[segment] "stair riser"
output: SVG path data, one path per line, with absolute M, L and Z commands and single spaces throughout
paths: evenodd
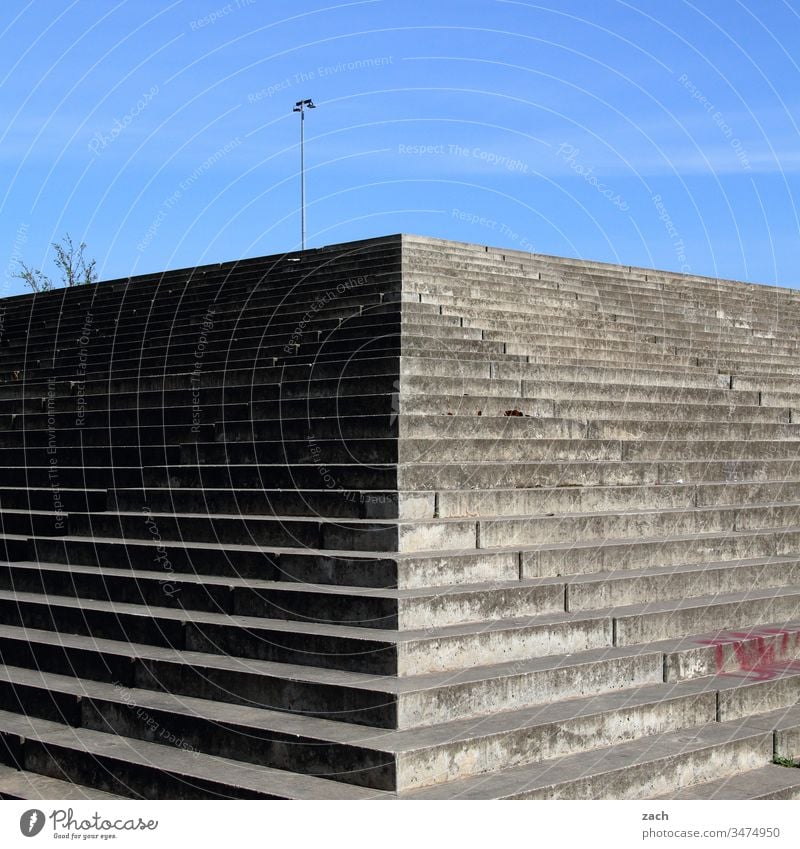
M 185 712 L 180 714 L 138 704 L 134 692 L 126 687 L 118 686 L 115 700 L 48 690 L 40 686 L 23 686 L 0 682 L 0 709 L 64 723 L 68 725 L 203 753 L 247 763 L 319 776 L 360 786 L 393 791 L 396 787 L 394 758 L 369 746 L 369 738 L 375 731 L 365 731 L 365 745 L 345 745 L 273 731 L 260 731 L 254 727 L 214 721 Z
M 409 675 L 469 668 L 495 662 L 500 658 L 508 662 L 549 655 L 570 653 L 611 646 L 611 620 L 602 617 L 546 624 L 533 623 L 521 627 L 461 636 L 437 637 L 401 644 L 399 652 L 399 675 Z
M 595 661 L 567 667 L 547 668 L 535 671 L 510 670 L 507 677 L 464 683 L 453 683 L 437 689 L 410 694 L 402 694 L 398 701 L 398 727 L 407 729 L 428 726 L 459 719 L 553 703 L 566 699 L 602 694 L 661 682 L 663 674 L 663 655 L 659 652 L 644 652 L 638 656 L 622 658 L 601 658 Z
M 604 572 L 616 572 L 620 570 L 655 568 L 696 563 L 711 562 L 794 554 L 797 549 L 787 545 L 785 551 L 778 551 L 779 541 L 783 535 L 783 531 L 714 535 L 703 537 L 672 540 L 662 539 L 617 544 L 600 541 L 595 545 L 583 546 L 569 546 L 522 553 L 522 575 L 529 578 Z
M 36 773 L 70 781 L 126 797 L 144 799 L 275 799 L 280 797 L 211 780 L 203 780 L 159 769 L 155 764 L 143 765 L 131 763 L 119 757 L 100 756 L 66 745 L 57 746 L 28 739 L 21 742 L 14 735 L 0 734 L 0 759 L 3 763 Z
M 434 513 L 434 494 L 412 494 L 402 498 L 397 492 L 348 490 L 339 492 L 259 490 L 186 489 L 166 488 L 142 490 L 124 489 L 112 490 L 109 494 L 109 509 L 126 511 L 140 509 L 144 503 L 153 511 L 167 513 L 177 508 L 186 513 L 220 513 L 227 514 L 297 516 L 340 518 L 432 518 Z
M 6 665 L 62 674 L 66 668 L 77 677 L 113 684 L 125 688 L 152 690 L 273 710 L 301 713 L 322 718 L 380 728 L 396 728 L 397 707 L 395 697 L 375 691 L 271 677 L 247 670 L 246 665 L 239 670 L 197 665 L 193 667 L 183 662 L 168 662 L 107 652 L 99 648 L 87 651 L 66 646 L 48 645 L 28 640 L 0 637 L 0 657 Z
M 269 731 L 265 731 L 218 722 L 184 714 L 180 715 L 136 706 L 135 701 L 127 706 L 93 698 L 83 700 L 81 715 L 82 727 L 147 741 L 198 751 L 224 758 L 309 775 L 313 775 L 360 786 L 390 791 L 396 790 L 394 757 L 369 747 L 370 731 L 364 731 L 365 744 L 350 746 Z
M 694 634 L 755 626 L 771 622 L 791 621 L 800 618 L 800 595 L 789 595 L 780 597 L 729 603 L 712 604 L 664 613 L 645 613 L 615 618 L 615 645 L 625 646 Z
M 735 640 L 727 636 L 698 640 L 687 640 L 687 645 L 679 650 L 665 652 L 665 681 L 676 682 L 693 678 L 726 673 L 736 676 L 762 675 L 767 679 L 800 661 L 800 630 L 796 625 L 790 624 L 783 628 L 758 628 L 749 627 L 742 630 Z
M 667 794 L 692 783 L 700 783 L 758 768 L 769 762 L 772 756 L 772 734 L 765 734 L 681 755 L 674 755 L 657 762 L 657 771 L 651 763 L 628 767 L 623 770 L 526 792 L 522 791 L 510 794 L 507 798 L 527 799 L 645 799 Z
M 739 687 L 720 691 L 718 698 L 718 720 L 724 722 L 793 707 L 797 704 L 800 691 L 800 674 L 790 674 L 769 680 L 770 669 L 750 673 L 754 683 Z M 796 668 L 797 673 L 800 673 L 800 663 L 787 664 L 788 669 Z M 767 679 L 759 681 L 759 678 Z
M 397 561 L 388 556 L 384 558 L 365 557 L 361 558 L 300 552 L 295 554 L 242 550 L 232 547 L 223 551 L 211 546 L 186 547 L 182 544 L 163 541 L 158 545 L 132 541 L 104 542 L 92 540 L 68 540 L 37 538 L 28 546 L 18 545 L 12 559 L 59 563 L 164 571 L 168 580 L 182 573 L 273 580 L 369 587 L 397 587 L 399 570 Z M 483 576 L 489 571 L 496 571 L 492 562 L 479 557 L 475 569 L 467 574 L 468 578 Z M 449 583 L 450 572 L 446 572 L 442 582 Z M 512 565 L 503 560 L 510 575 Z M 448 568 L 454 572 L 459 564 L 451 564 Z
M 52 405 L 55 421 L 68 424 L 75 419 L 79 407 L 87 426 L 107 426 L 111 423 L 125 424 L 140 423 L 158 424 L 174 415 L 182 415 L 199 406 L 208 420 L 277 419 L 295 419 L 314 421 L 319 417 L 335 417 L 341 415 L 370 415 L 394 412 L 397 407 L 397 395 L 385 394 L 356 395 L 313 399 L 286 399 L 262 400 L 262 395 L 273 393 L 273 385 L 254 384 L 249 386 L 183 388 L 161 391 L 147 391 L 84 396 L 79 399 L 77 395 L 56 397 Z M 47 423 L 48 415 L 42 413 L 49 401 L 45 399 L 39 399 L 36 411 L 39 417 L 31 417 L 37 427 Z M 16 417 L 12 426 L 21 426 L 24 421 L 17 408 L 21 402 L 7 402 L 7 408 L 14 411 Z
M 398 763 L 399 790 L 410 790 L 495 771 L 566 756 L 649 736 L 702 725 L 715 720 L 716 701 L 714 692 L 645 705 L 614 710 L 542 725 L 512 733 L 452 744 L 401 756 Z M 602 706 L 602 699 L 598 699 L 598 707 Z
M 636 604 L 644 604 L 654 599 L 663 600 L 688 598 L 745 591 L 758 587 L 776 587 L 800 585 L 800 561 L 793 563 L 760 564 L 749 567 L 707 569 L 700 572 L 676 572 L 666 575 L 642 577 L 632 577 L 628 580 L 621 580 L 571 583 L 567 589 L 567 606 L 570 612 Z
M 44 511 L 52 510 L 54 505 L 54 493 L 52 489 L 8 489 L 0 492 L 0 509 L 4 509 Z M 106 492 L 93 490 L 85 491 L 58 488 L 58 498 L 64 511 L 104 511 L 107 506 Z
M 384 524 L 372 522 L 350 527 L 333 522 L 320 523 L 314 520 L 248 517 L 192 516 L 173 516 L 151 513 L 142 505 L 139 515 L 121 514 L 70 514 L 61 533 L 75 536 L 173 541 L 189 540 L 195 543 L 266 545 L 282 547 L 394 552 L 398 550 L 398 527 L 390 523 Z
M 7 625 L 89 636 L 96 638 L 139 643 L 146 645 L 241 658 L 355 671 L 379 675 L 391 675 L 397 672 L 397 650 L 390 644 L 370 639 L 356 640 L 341 636 L 295 633 L 266 627 L 247 629 L 231 624 L 185 623 L 164 616 L 152 617 L 74 607 L 58 607 L 37 603 L 0 601 L 0 622 Z
M 661 513 L 656 511 L 643 513 L 615 514 L 605 514 L 587 517 L 558 516 L 550 518 L 535 517 L 521 520 L 480 521 L 480 546 L 489 548 L 500 545 L 524 545 L 568 543 L 575 540 L 581 541 L 635 538 L 708 533 L 733 532 L 739 513 L 735 510 L 720 509 L 716 510 Z

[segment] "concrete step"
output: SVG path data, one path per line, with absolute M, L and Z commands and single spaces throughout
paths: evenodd
M 622 540 L 600 540 L 593 542 L 572 542 L 555 545 L 532 546 L 521 551 L 521 574 L 527 577 L 548 577 L 560 575 L 577 575 L 598 572 L 616 572 L 623 569 L 638 569 L 695 563 L 728 562 L 734 560 L 780 556 L 795 556 L 799 550 L 796 530 L 776 528 L 747 532 L 694 534 Z
M 54 492 L 51 479 L 51 486 L 44 488 L 27 487 L 23 488 L 0 487 L 0 510 L 7 509 L 34 511 L 53 511 L 56 507 L 56 501 L 60 504 L 63 511 L 67 512 L 72 510 L 89 511 L 104 511 L 107 505 L 107 491 L 103 489 L 83 489 L 57 486 Z
M 754 391 L 742 391 L 720 388 L 708 388 L 677 385 L 610 383 L 555 381 L 539 381 L 507 379 L 436 377 L 409 375 L 402 378 L 403 393 L 408 397 L 419 395 L 475 396 L 479 398 L 510 397 L 525 400 L 583 401 L 598 400 L 602 401 L 617 400 L 621 403 L 638 402 L 655 402 L 665 404 L 702 404 L 759 406 L 759 393 Z M 768 406 L 786 407 L 792 405 L 778 400 Z
M 470 458 L 479 457 L 490 462 L 517 460 L 523 462 L 542 460 L 553 462 L 566 460 L 601 461 L 618 461 L 623 459 L 623 446 L 634 446 L 626 453 L 643 455 L 645 451 L 637 451 L 638 443 L 624 443 L 619 440 L 598 440 L 585 437 L 526 439 L 521 435 L 516 438 L 475 438 L 468 441 Z M 463 439 L 433 438 L 429 439 L 402 439 L 398 445 L 398 463 L 456 462 L 464 459 L 464 443 Z M 625 459 L 644 460 L 645 456 L 631 456 Z M 665 455 L 670 453 L 668 449 L 660 449 Z M 692 445 L 688 442 L 679 444 Z M 674 454 L 678 447 L 673 447 Z M 668 443 L 673 446 L 679 443 Z
M 276 768 L 293 768 L 330 779 L 386 790 L 407 790 L 532 762 L 542 761 L 668 731 L 705 725 L 716 720 L 716 679 L 712 678 L 676 686 L 657 684 L 487 716 L 480 720 L 457 720 L 415 731 L 381 731 L 337 722 L 124 687 L 12 667 L 0 671 L 0 704 L 3 709 L 12 701 L 28 715 L 48 719 L 54 715 L 71 726 L 104 731 Z
M 750 625 L 732 630 L 714 629 L 704 634 L 693 634 L 682 638 L 657 642 L 652 647 L 664 651 L 664 680 L 673 682 L 711 675 L 729 674 L 737 678 L 769 682 L 788 672 L 797 671 L 797 662 L 800 657 L 800 624 L 795 620 L 782 620 L 758 626 Z
M 566 757 L 616 746 L 656 735 L 709 727 L 719 720 L 715 707 L 720 691 L 733 695 L 739 690 L 764 689 L 763 685 L 738 682 L 722 675 L 676 685 L 654 684 L 538 706 L 525 710 L 493 714 L 478 721 L 453 722 L 415 732 L 415 753 L 400 749 L 398 785 L 401 791 L 444 784 L 444 792 L 448 783 L 477 776 L 491 778 L 490 774 L 529 764 L 544 767 Z M 768 710 L 777 702 L 762 693 L 761 710 Z M 796 673 L 790 677 L 796 693 L 800 678 Z M 401 742 L 394 737 L 395 748 Z
M 87 396 L 70 395 L 57 398 L 50 404 L 50 399 L 39 399 L 37 412 L 23 415 L 15 409 L 9 419 L 9 428 L 40 427 L 52 415 L 55 424 L 74 422 L 78 411 L 87 426 L 107 426 L 111 423 L 130 424 L 130 417 L 135 416 L 144 424 L 171 421 L 173 416 L 199 413 L 202 421 L 251 418 L 258 420 L 290 418 L 314 421 L 317 416 L 328 417 L 352 410 L 366 416 L 398 410 L 395 393 L 312 398 L 261 400 L 262 396 L 274 394 L 273 384 L 255 385 L 210 388 L 201 386 L 172 390 L 102 394 Z M 7 402 L 7 408 L 12 409 L 14 402 Z
M 165 691 L 174 694 L 377 727 L 392 728 L 398 725 L 397 702 L 390 679 L 368 674 L 333 671 L 319 667 L 285 664 L 136 643 L 127 639 L 117 640 L 0 624 L 0 656 L 4 665 L 59 674 L 66 670 L 82 679 L 105 682 L 120 687 Z
M 480 665 L 492 663 L 497 657 L 515 661 L 611 646 L 613 618 L 604 614 L 549 613 L 530 617 L 508 618 L 402 631 L 227 614 L 121 602 L 72 598 L 68 596 L 0 590 L 0 622 L 12 626 L 80 634 L 112 640 L 130 639 L 153 646 L 222 654 L 286 664 L 309 664 L 326 668 L 363 672 L 368 674 L 409 676 L 464 668 L 466 661 Z M 619 645 L 630 645 L 632 641 L 619 640 Z M 665 636 L 678 636 L 676 628 Z
M 320 398 L 369 394 L 389 394 L 397 390 L 397 372 L 350 377 L 340 374 L 331 378 L 280 382 L 280 376 L 273 371 L 242 369 L 202 371 L 199 382 L 193 369 L 178 373 L 77 382 L 56 383 L 52 395 L 48 394 L 46 379 L 33 383 L 14 382 L 0 385 L 0 400 L 12 400 L 37 395 L 50 398 L 114 394 L 118 392 L 156 392 L 174 390 L 202 390 L 206 388 L 219 389 L 223 387 L 251 387 L 254 383 L 262 385 L 261 400 Z M 274 381 L 270 386 L 264 380 L 268 377 Z
M 170 573 L 208 575 L 278 581 L 295 581 L 327 585 L 411 589 L 464 584 L 519 580 L 520 558 L 517 551 L 462 551 L 455 554 L 423 553 L 338 552 L 329 550 L 271 547 L 262 545 L 194 543 L 185 540 L 172 542 L 158 539 L 122 540 L 118 538 L 42 537 L 17 537 L 6 535 L 0 539 L 9 549 L 7 557 L 14 561 L 28 561 L 143 569 L 162 568 Z
M 332 463 L 315 452 L 311 463 L 282 463 L 260 464 L 255 463 L 229 464 L 215 464 L 210 462 L 154 466 L 144 469 L 138 478 L 138 486 L 144 481 L 149 487 L 208 488 L 222 488 L 261 489 L 275 487 L 285 489 L 316 489 L 323 485 L 328 491 L 342 492 L 344 487 L 368 491 L 377 486 L 379 490 L 397 489 L 397 466 L 392 463 L 355 463 L 352 456 L 344 463 Z M 119 484 L 128 483 L 121 479 Z
M 738 483 L 749 484 L 786 481 L 790 491 L 792 481 L 800 475 L 800 463 L 793 459 L 725 460 L 651 461 L 619 461 L 605 460 L 601 463 L 577 460 L 516 462 L 499 460 L 438 462 L 432 457 L 425 462 L 402 463 L 397 468 L 400 489 L 412 491 L 433 490 L 491 490 L 565 487 L 616 486 L 715 484 Z
M 144 506 L 140 510 L 128 512 L 107 510 L 97 514 L 73 512 L 66 517 L 63 529 L 58 527 L 59 517 L 42 514 L 35 529 L 55 527 L 51 532 L 89 537 L 137 539 L 186 540 L 228 544 L 247 543 L 289 548 L 385 552 L 397 551 L 402 552 L 425 551 L 451 547 L 476 548 L 476 522 L 468 520 L 452 519 L 440 520 L 356 519 L 340 520 L 312 517 L 268 515 L 157 513 Z M 1 511 L 0 518 L 12 533 L 27 532 L 29 518 L 25 512 Z
M 170 487 L 161 488 L 149 487 L 145 489 L 117 488 L 110 491 L 108 505 L 112 510 L 129 511 L 147 506 L 156 513 L 166 513 L 179 508 L 186 513 L 211 514 L 215 513 L 256 515 L 307 516 L 334 518 L 388 518 L 419 519 L 434 518 L 434 493 L 399 493 L 395 490 L 371 491 L 351 489 L 261 489 L 194 487 Z M 317 485 L 325 484 L 324 475 L 320 473 Z M 4 505 L 3 493 L 0 489 L 0 505 Z
M 316 777 L 251 765 L 194 751 L 161 745 L 82 728 L 72 728 L 56 722 L 0 711 L 0 757 L 6 764 L 31 772 L 88 785 L 102 791 L 131 798 L 205 799 L 210 798 L 265 799 L 353 799 L 380 798 L 380 791 L 368 790 Z
M 658 641 L 716 629 L 720 631 L 776 622 L 789 622 L 800 618 L 800 587 L 788 587 L 753 589 L 737 592 L 695 597 L 680 601 L 660 601 L 612 609 L 615 645 L 623 646 Z
M 73 801 L 90 800 L 105 801 L 120 800 L 126 797 L 109 793 L 65 780 L 7 766 L 0 766 L 0 800 L 51 800 L 55 799 Z
M 753 769 L 739 774 L 686 787 L 661 798 L 681 800 L 800 800 L 800 771 L 771 764 L 757 769 Z
M 790 503 L 747 507 L 689 507 L 675 508 L 614 510 L 580 513 L 506 516 L 498 519 L 487 518 L 478 520 L 478 547 L 488 548 L 517 545 L 563 544 L 572 541 L 643 539 L 694 534 L 721 533 L 783 527 L 795 527 L 800 524 L 800 506 Z
M 66 427 L 37 430 L 32 429 L 0 431 L 0 450 L 34 450 L 46 448 L 54 455 L 60 450 L 77 446 L 97 447 L 124 446 L 157 446 L 172 445 L 197 439 L 214 440 L 216 433 L 214 423 L 197 424 L 193 429 L 183 424 L 169 424 L 96 428 L 76 426 L 74 422 Z
M 139 350 L 124 360 L 118 353 L 111 364 L 107 356 L 80 363 L 82 377 L 88 381 L 96 381 L 112 376 L 117 379 L 169 372 L 193 371 L 199 360 L 196 352 L 159 354 Z M 295 363 L 296 357 L 284 359 L 262 351 L 260 347 L 249 349 L 238 345 L 234 350 L 224 349 L 204 351 L 202 358 L 203 367 L 210 370 L 242 368 L 260 369 L 279 368 L 284 369 L 288 378 L 302 376 L 301 363 Z M 321 356 L 315 356 L 313 374 L 318 374 L 320 378 L 340 374 L 344 367 L 352 368 L 357 362 L 364 372 L 370 367 L 366 364 L 370 360 L 377 369 L 379 362 L 397 355 L 397 344 L 394 338 L 386 349 L 361 350 L 357 349 L 328 356 L 321 352 Z M 65 358 L 54 361 L 37 360 L 35 364 L 28 362 L 26 366 L 26 379 L 31 382 L 41 379 L 71 377 L 76 374 L 76 365 Z
M 414 729 L 576 698 L 662 683 L 664 653 L 641 647 L 634 649 L 607 648 L 464 668 L 459 670 L 393 678 L 366 673 L 234 657 L 110 639 L 1 624 L 0 629 L 0 656 L 6 666 L 62 675 L 65 669 L 78 678 L 269 710 L 379 728 Z
M 774 721 L 775 731 L 775 756 L 782 758 L 800 762 L 800 710 L 796 704 L 785 709 L 773 712 L 766 720 Z
M 688 785 L 723 778 L 766 766 L 772 757 L 772 735 L 751 727 L 745 722 L 736 720 L 728 723 L 714 723 L 698 729 L 676 731 L 625 743 L 609 748 L 575 754 L 551 761 L 499 771 L 490 776 L 469 778 L 406 794 L 406 798 L 423 799 L 643 799 L 673 794 Z
M 752 561 L 735 561 L 731 563 L 699 564 L 578 576 L 567 582 L 567 610 L 574 611 L 648 603 L 651 599 L 668 600 L 721 595 L 749 590 L 753 588 L 800 586 L 800 559 L 777 558 Z
M 31 368 L 37 363 L 42 367 L 80 366 L 82 370 L 90 370 L 104 362 L 123 363 L 140 357 L 146 359 L 155 356 L 168 357 L 198 354 L 201 359 L 228 350 L 233 356 L 241 349 L 254 348 L 279 357 L 294 353 L 291 349 L 317 343 L 307 349 L 327 352 L 329 343 L 338 343 L 339 329 L 370 326 L 395 327 L 402 317 L 397 303 L 381 303 L 377 295 L 357 303 L 314 311 L 313 304 L 285 304 L 278 308 L 270 307 L 237 309 L 230 314 L 215 313 L 200 325 L 179 315 L 170 321 L 159 319 L 144 321 L 124 316 L 110 326 L 95 329 L 88 335 L 70 327 L 69 317 L 62 318 L 61 333 L 55 331 L 30 338 L 24 344 L 8 345 L 0 355 L 0 365 L 24 362 Z M 258 325 L 269 326 L 272 332 L 266 337 L 258 332 Z M 362 347 L 350 344 L 350 351 Z M 324 341 L 320 339 L 320 332 L 326 332 Z
M 638 440 L 652 440 L 658 438 L 674 440 L 727 440 L 731 441 L 756 440 L 800 440 L 800 425 L 787 423 L 676 422 L 627 420 L 623 417 L 612 419 L 581 420 L 544 416 L 525 416 L 515 406 L 503 412 L 509 415 L 492 415 L 482 410 L 482 416 L 450 415 L 399 415 L 400 438 L 438 438 L 442 439 L 501 438 L 543 439 L 548 438 L 576 438 Z M 342 429 L 343 433 L 349 419 L 343 418 Z M 245 437 L 252 432 L 245 429 Z
M 95 339 L 117 334 L 124 340 L 135 334 L 165 334 L 171 326 L 177 330 L 193 326 L 208 336 L 228 322 L 260 316 L 265 323 L 270 321 L 279 324 L 288 316 L 308 314 L 307 320 L 338 313 L 357 315 L 361 312 L 382 307 L 396 310 L 399 302 L 399 280 L 393 283 L 390 275 L 376 274 L 372 283 L 333 298 L 320 297 L 319 286 L 324 284 L 324 276 L 300 286 L 281 286 L 279 281 L 271 294 L 247 292 L 234 288 L 221 299 L 218 293 L 206 291 L 204 299 L 202 289 L 191 290 L 191 303 L 180 303 L 183 295 L 162 297 L 148 300 L 134 294 L 130 300 L 120 292 L 116 298 L 87 300 L 85 306 L 60 304 L 50 301 L 53 305 L 49 310 L 42 306 L 32 314 L 19 315 L 13 310 L 7 311 L 9 349 L 24 347 L 26 330 L 29 342 L 36 346 L 41 334 L 56 344 L 70 345 L 80 338 Z
M 537 515 L 581 513 L 614 510 L 621 511 L 641 509 L 685 509 L 728 505 L 784 503 L 800 500 L 800 481 L 780 481 L 759 483 L 712 483 L 621 485 L 577 486 L 573 485 L 533 488 L 498 488 L 484 489 L 444 489 L 448 479 L 440 481 L 433 466 L 429 486 L 437 487 L 436 512 L 439 517 Z M 409 497 L 419 497 L 424 491 L 408 491 Z
M 397 463 L 398 449 L 398 440 L 388 435 L 382 438 L 339 438 L 325 439 L 310 435 L 291 434 L 300 438 L 261 441 L 213 442 L 207 441 L 185 442 L 180 450 L 181 464 L 200 465 L 273 465 L 317 464 L 321 468 L 333 464 L 341 466 L 348 464 L 374 464 L 383 465 Z M 4 449 L 0 449 L 0 458 L 2 458 Z
M 512 581 L 405 589 L 317 586 L 299 582 L 184 574 L 152 568 L 148 570 L 23 561 L 0 565 L 0 589 L 27 594 L 49 594 L 77 599 L 111 601 L 191 611 L 205 611 L 240 616 L 338 624 L 366 628 L 413 630 L 494 619 L 528 617 L 564 611 L 564 583 L 557 581 Z

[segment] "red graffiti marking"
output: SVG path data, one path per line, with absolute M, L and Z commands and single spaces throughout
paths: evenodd
M 800 671 L 800 629 L 784 629 L 767 627 L 745 632 L 739 631 L 731 631 L 712 639 L 696 641 L 701 645 L 713 646 L 717 674 L 733 675 L 759 681 L 769 680 L 789 671 Z M 736 669 L 732 670 L 728 669 L 731 660 L 735 661 Z

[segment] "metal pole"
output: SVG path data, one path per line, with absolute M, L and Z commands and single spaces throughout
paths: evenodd
M 304 252 L 306 245 L 305 201 L 305 177 L 304 154 L 304 130 L 305 108 L 317 108 L 311 99 L 305 99 L 296 102 L 292 112 L 300 112 L 300 151 L 301 183 L 301 248 Z
M 305 191 L 304 154 L 304 121 L 305 111 L 301 107 L 300 134 L 301 180 L 301 249 L 305 251 L 306 241 L 305 208 Z

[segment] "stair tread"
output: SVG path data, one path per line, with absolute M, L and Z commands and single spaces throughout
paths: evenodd
M 760 588 L 724 593 L 571 612 L 564 611 L 537 615 L 478 621 L 400 631 L 335 624 L 305 622 L 162 607 L 152 605 L 78 598 L 61 595 L 0 590 L 0 600 L 6 600 L 94 610 L 152 618 L 156 616 L 177 621 L 187 621 L 234 625 L 242 628 L 267 629 L 292 633 L 321 634 L 397 644 L 454 636 L 538 627 L 555 624 L 580 622 L 669 612 L 785 597 L 800 596 L 800 584 L 770 588 Z
M 700 573 L 728 568 L 734 568 L 791 563 L 796 563 L 800 557 L 800 552 L 797 556 L 778 555 L 750 558 L 738 558 L 734 560 L 708 561 L 642 568 L 638 569 L 624 569 L 566 576 L 562 577 L 569 585 L 634 580 L 653 576 Z
M 0 798 L 5 799 L 30 800 L 96 800 L 101 801 L 124 800 L 124 797 L 68 781 L 23 770 L 19 770 L 0 764 Z
M 191 778 L 228 782 L 245 789 L 291 799 L 368 799 L 391 798 L 392 794 L 327 779 L 260 766 L 201 753 L 83 728 L 74 728 L 47 720 L 0 711 L 0 731 L 38 740 L 46 744 L 74 748 L 93 756 L 106 756 L 148 767 L 156 763 L 159 769 Z
M 369 690 L 390 694 L 408 693 L 538 671 L 547 670 L 578 664 L 592 664 L 598 660 L 636 657 L 642 654 L 655 654 L 646 646 L 594 649 L 576 653 L 531 658 L 524 661 L 509 661 L 446 672 L 427 673 L 398 677 L 237 657 L 230 655 L 212 654 L 88 636 L 60 633 L 53 631 L 0 624 L 0 638 L 7 637 L 43 644 L 102 651 L 113 655 L 208 667 L 223 670 L 233 670 L 292 680 Z
M 104 756 L 147 767 L 157 765 L 159 770 L 172 772 L 191 779 L 220 781 L 260 793 L 273 794 L 279 798 L 308 799 L 366 799 L 391 798 L 392 794 L 316 777 L 250 764 L 179 748 L 166 746 L 88 729 L 70 727 L 51 721 L 0 711 L 0 731 L 40 741 L 46 745 L 66 747 L 100 757 Z
M 737 775 L 683 788 L 666 796 L 656 798 L 679 800 L 741 800 L 800 799 L 800 770 L 770 764 L 755 770 L 751 770 Z
M 360 596 L 370 598 L 401 599 L 421 599 L 465 595 L 478 592 L 498 592 L 512 590 L 522 591 L 550 585 L 560 586 L 565 582 L 562 578 L 539 578 L 444 585 L 426 588 L 400 589 L 366 587 L 351 585 L 317 584 L 310 582 L 261 580 L 252 578 L 224 577 L 187 572 L 170 574 L 171 583 L 183 582 L 204 586 L 236 587 L 257 590 L 267 590 L 336 596 Z M 127 578 L 131 580 L 148 579 L 164 582 L 164 571 L 133 568 L 54 563 L 39 561 L 13 561 L 11 568 L 33 571 L 50 571 L 68 574 L 94 574 L 103 576 Z
M 499 771 L 486 776 L 476 776 L 420 790 L 403 793 L 401 797 L 413 799 L 478 799 L 497 798 L 577 780 L 608 771 L 621 771 L 630 766 L 641 764 L 652 764 L 652 769 L 657 772 L 659 761 L 673 755 L 702 751 L 731 741 L 766 737 L 765 732 L 749 725 L 747 720 L 734 720 L 728 722 L 711 724 L 695 729 L 672 732 L 622 743 L 609 748 L 593 750 L 548 761 Z
M 7 666 L 0 668 L 0 680 L 46 688 L 51 691 L 89 698 L 104 699 L 149 710 L 161 710 L 205 718 L 213 722 L 234 724 L 249 729 L 301 736 L 321 741 L 359 746 L 388 753 L 410 752 L 455 742 L 500 735 L 522 729 L 561 723 L 580 717 L 612 712 L 618 709 L 673 702 L 694 695 L 741 688 L 762 683 L 758 676 L 715 675 L 676 683 L 658 683 L 544 703 L 520 709 L 501 711 L 406 730 L 384 729 L 316 717 L 157 691 L 133 688 L 37 670 Z M 800 724 L 800 720 L 785 710 L 765 714 L 760 724 L 768 728 Z M 774 680 L 785 678 L 800 681 L 800 670 L 786 670 L 776 674 Z

